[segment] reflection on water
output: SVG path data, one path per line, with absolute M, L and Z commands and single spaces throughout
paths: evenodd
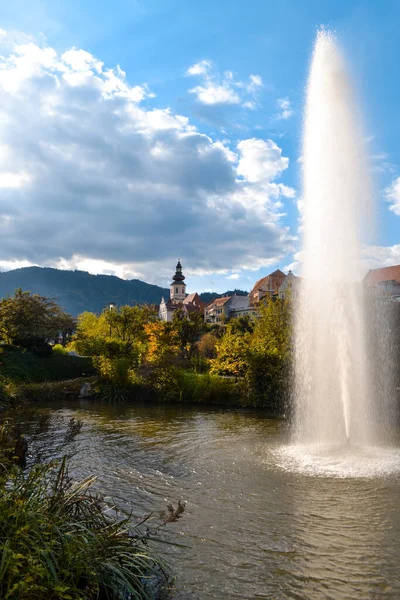
M 282 469 L 282 451 L 288 437 L 287 424 L 269 420 L 261 414 L 197 409 L 177 406 L 117 407 L 82 403 L 41 410 L 34 418 L 38 421 L 41 415 L 51 413 L 51 418 L 41 435 L 41 439 L 51 440 L 55 447 L 64 423 L 73 415 L 86 423 L 73 446 L 73 469 L 77 477 L 93 473 L 99 474 L 98 487 L 101 492 L 113 497 L 120 507 L 137 515 L 163 509 L 167 501 L 187 500 L 187 510 L 182 520 L 168 527 L 168 536 L 189 547 L 163 547 L 178 576 L 177 598 L 190 600 L 219 599 L 356 599 L 400 598 L 400 575 L 397 570 L 400 547 L 399 482 L 396 474 L 378 478 L 359 478 L 316 477 Z

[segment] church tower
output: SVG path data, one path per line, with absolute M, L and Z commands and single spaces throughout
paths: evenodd
M 173 281 L 170 285 L 170 300 L 175 303 L 183 301 L 186 297 L 186 285 L 184 282 L 185 278 L 182 272 L 182 266 L 179 259 L 176 266 L 176 270 L 175 274 L 172 278 Z

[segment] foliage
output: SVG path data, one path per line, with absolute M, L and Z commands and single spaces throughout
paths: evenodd
M 255 323 L 253 341 L 253 348 L 267 355 L 274 355 L 283 360 L 287 359 L 291 350 L 291 330 L 292 322 L 291 305 L 289 301 L 278 299 L 272 301 L 262 302 L 258 309 L 258 317 Z
M 23 402 L 29 402 L 35 404 L 60 400 L 60 398 L 77 398 L 84 383 L 93 380 L 86 377 L 79 377 L 71 379 L 59 381 L 48 381 L 25 383 L 16 385 L 12 382 L 7 384 L 5 387 L 9 400 L 18 405 Z
M 157 321 L 146 324 L 145 329 L 148 341 L 146 359 L 149 363 L 156 364 L 170 364 L 174 358 L 178 356 L 180 348 L 180 340 L 176 330 L 171 322 Z
M 180 392 L 180 400 L 186 402 L 223 405 L 241 405 L 240 390 L 233 382 L 222 379 L 219 377 L 208 373 L 202 374 L 198 374 L 183 370 L 179 371 L 177 381 Z
M 254 318 L 247 315 L 245 316 L 241 316 L 230 320 L 231 332 L 240 334 L 249 333 L 253 333 L 255 324 Z
M 217 376 L 206 373 L 200 374 L 182 368 L 171 366 L 153 366 L 143 379 L 137 378 L 131 391 L 137 390 L 137 396 L 141 398 L 156 399 L 163 402 L 216 404 L 235 405 L 240 405 L 240 390 L 233 382 L 225 380 Z
M 211 360 L 211 373 L 219 375 L 241 377 L 245 374 L 248 363 L 248 356 L 250 340 L 250 333 L 237 334 L 233 332 L 232 324 L 228 324 L 225 335 L 216 344 L 216 348 L 217 354 L 216 358 Z
M 76 323 L 72 316 L 63 311 L 54 300 L 35 294 L 17 289 L 13 297 L 3 298 L 0 302 L 0 337 L 5 343 L 18 345 L 26 348 L 38 350 L 43 348 L 52 340 L 57 339 L 60 333 L 64 334 L 71 333 Z
M 145 305 L 141 306 L 124 306 L 103 312 L 106 323 L 110 326 L 110 337 L 117 339 L 128 344 L 135 342 L 145 342 L 146 338 L 145 325 L 156 320 L 157 315 L 153 307 Z
M 106 320 L 104 311 L 100 316 L 90 312 L 83 312 L 78 318 L 77 326 L 70 347 L 75 350 L 78 354 L 85 356 L 95 356 L 101 354 L 104 348 L 104 342 L 108 335 L 109 335 L 110 327 Z
M 17 467 L 8 450 L 9 436 L 5 426 L 0 431 L 0 443 L 3 442 L 0 454 L 0 511 L 2 516 L 0 524 L 0 597 L 9 600 L 61 600 L 96 599 L 121 600 L 130 596 L 139 599 L 153 598 L 154 583 L 159 582 L 161 577 L 166 584 L 168 576 L 164 563 L 154 554 L 149 543 L 161 526 L 180 517 L 185 505 L 179 504 L 177 508 L 171 507 L 153 531 L 143 527 L 150 517 L 134 522 L 129 518 L 123 518 L 114 507 L 107 505 L 102 498 L 90 491 L 96 478 L 92 476 L 78 483 L 73 483 L 68 474 L 66 459 L 35 465 L 27 472 Z
M 74 342 L 77 351 L 94 355 L 94 363 L 100 378 L 100 389 L 97 397 L 108 401 L 117 402 L 136 397 L 153 398 L 174 402 L 188 401 L 232 404 L 267 407 L 277 412 L 282 412 L 284 400 L 290 378 L 291 356 L 291 312 L 290 303 L 277 299 L 260 304 L 256 318 L 240 317 L 214 328 L 204 325 L 201 315 L 180 310 L 175 311 L 172 322 L 157 321 L 154 311 L 147 307 L 123 307 L 119 309 L 105 311 L 99 316 L 87 313 L 80 316 Z M 220 378 L 231 378 L 233 382 L 224 381 Z M 240 388 L 241 398 L 237 395 Z
M 200 313 L 194 312 L 187 314 L 181 309 L 174 311 L 172 322 L 172 327 L 176 334 L 179 341 L 180 352 L 182 357 L 190 359 L 193 353 L 194 347 L 200 336 L 204 331 L 205 327 L 203 317 Z
M 277 412 L 283 412 L 285 408 L 285 403 L 290 380 L 292 342 L 291 337 L 291 328 L 292 322 L 291 305 L 288 301 L 278 299 L 262 304 L 259 308 L 259 315 L 254 327 L 248 359 L 244 389 L 244 393 L 249 404 L 256 406 L 266 406 Z
M 205 333 L 196 344 L 197 351 L 199 355 L 208 359 L 215 358 L 216 354 L 216 346 L 218 339 L 213 333 Z
M 87 375 L 92 375 L 94 372 L 91 359 L 54 353 L 49 356 L 42 357 L 23 349 L 10 346 L 3 346 L 0 356 L 0 381 L 12 381 L 18 383 L 27 382 L 38 382 L 48 380 L 55 380 L 70 379 Z
M 120 308 L 108 309 L 97 315 L 87 312 L 79 316 L 76 331 L 72 339 L 72 346 L 80 355 L 97 356 L 103 355 L 111 357 L 135 355 L 135 360 L 144 352 L 147 339 L 146 329 L 147 325 L 155 320 L 156 316 L 154 309 L 146 306 L 125 306 Z
M 63 345 L 58 343 L 59 344 L 54 344 L 52 347 L 52 351 L 55 353 L 63 355 L 68 355 L 68 350 Z

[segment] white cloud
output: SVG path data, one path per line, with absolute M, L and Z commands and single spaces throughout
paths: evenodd
M 363 264 L 365 268 L 365 272 L 369 269 L 379 268 L 396 265 L 400 264 L 400 244 L 390 246 L 367 246 L 362 250 Z
M 221 84 L 217 84 L 212 82 L 207 82 L 205 85 L 197 86 L 191 89 L 189 93 L 195 94 L 199 102 L 206 105 L 223 104 L 240 104 L 240 96 L 231 86 L 225 83 Z
M 102 71 L 103 63 L 99 61 L 91 54 L 83 50 L 73 48 L 63 53 L 61 57 L 63 63 L 67 64 L 71 67 L 73 71 L 87 71 L 93 69 L 99 73 Z
M 276 120 L 286 120 L 290 118 L 293 114 L 294 111 L 291 107 L 291 103 L 289 99 L 287 98 L 281 98 L 276 100 L 277 104 L 277 105 L 280 110 L 280 111 L 275 117 Z
M 256 93 L 263 85 L 262 78 L 258 75 L 250 75 L 247 82 L 235 79 L 233 72 L 228 70 L 221 76 L 213 70 L 211 61 L 207 60 L 203 60 L 193 65 L 187 69 L 186 74 L 190 76 L 199 76 L 201 79 L 201 84 L 190 89 L 189 92 L 195 95 L 199 103 L 207 106 L 218 105 L 236 105 L 240 104 L 244 107 L 254 109 L 256 106 L 253 97 Z M 249 100 L 248 96 L 252 97 Z
M 400 177 L 397 177 L 385 190 L 384 194 L 387 201 L 391 204 L 390 208 L 395 214 L 400 216 Z
M 240 155 L 240 159 L 238 164 L 237 173 L 242 176 L 250 182 L 256 183 L 264 181 L 272 181 L 282 173 L 289 166 L 289 159 L 282 156 L 282 150 L 271 140 L 264 140 L 254 138 L 245 140 L 238 143 L 238 148 Z
M 195 76 L 196 75 L 204 75 L 211 69 L 212 65 L 211 61 L 207 60 L 203 60 L 188 68 L 186 72 L 187 75 Z
M 0 172 L 0 189 L 2 188 L 6 189 L 7 188 L 18 188 L 22 187 L 27 184 L 30 180 L 30 178 L 27 174 L 22 172 L 18 173 L 14 172 Z
M 247 88 L 249 92 L 253 92 L 259 88 L 263 87 L 263 82 L 261 76 L 257 75 L 250 75 L 249 78 L 249 83 L 247 84 Z
M 275 264 L 292 248 L 293 240 L 281 217 L 282 198 L 291 196 L 291 189 L 276 181 L 288 167 L 288 160 L 274 141 L 257 139 L 241 140 L 235 147 L 227 141 L 215 141 L 195 128 L 186 116 L 176 114 L 168 107 L 154 109 L 142 105 L 152 94 L 145 84 L 132 85 L 121 68 L 109 69 L 90 53 L 75 48 L 60 55 L 53 49 L 30 42 L 14 47 L 10 54 L 0 59 L 0 233 L 2 241 L 2 265 L 38 264 L 66 268 L 86 268 L 94 272 L 112 272 L 125 277 L 137 277 L 160 283 L 160 275 L 168 277 L 179 253 L 184 260 L 186 271 L 193 273 L 225 273 Z M 248 92 L 236 84 L 235 89 L 241 95 Z M 225 73 L 225 81 L 236 81 Z
M 240 278 L 240 274 L 238 273 L 234 273 L 226 277 L 226 279 L 231 280 L 238 280 Z

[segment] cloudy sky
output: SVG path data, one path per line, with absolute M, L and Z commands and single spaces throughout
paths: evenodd
M 301 129 L 307 71 L 316 30 L 322 23 L 334 29 L 345 51 L 361 103 L 377 202 L 377 232 L 374 244 L 364 248 L 365 267 L 400 263 L 400 137 L 398 65 L 400 57 L 400 3 L 396 0 L 306 0 L 204 0 L 195 3 L 184 0 L 14 0 L 0 5 L 0 270 L 33 264 L 86 270 L 167 285 L 178 256 L 182 261 L 189 291 L 250 289 L 255 280 L 278 267 L 284 269 L 297 264 L 299 241 L 297 206 L 301 197 Z

